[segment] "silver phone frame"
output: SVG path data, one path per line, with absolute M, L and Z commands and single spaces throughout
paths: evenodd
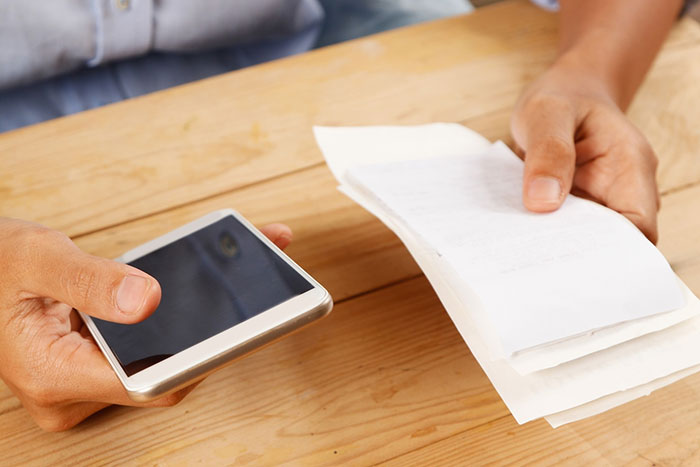
M 243 217 L 233 209 L 223 209 L 208 214 L 176 229 L 141 245 L 125 253 L 114 261 L 128 263 L 214 223 L 230 215 L 240 222 L 259 239 L 313 286 L 311 290 L 290 299 L 130 376 L 125 373 L 116 357 L 90 317 L 82 312 L 78 312 L 132 400 L 136 402 L 147 402 L 172 393 L 202 379 L 220 367 L 273 341 L 325 316 L 331 311 L 333 304 L 330 294 L 316 281 Z

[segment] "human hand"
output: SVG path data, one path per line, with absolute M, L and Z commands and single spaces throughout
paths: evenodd
M 632 222 L 653 242 L 657 241 L 657 215 L 659 200 L 655 176 L 657 165 L 657 159 L 650 145 L 638 129 L 628 120 L 599 80 L 587 75 L 585 71 L 562 63 L 556 63 L 525 91 L 516 106 L 511 121 L 511 130 L 520 154 L 525 160 L 523 187 L 523 203 L 527 209 L 537 212 L 548 212 L 558 209 L 569 192 L 598 202 L 622 214 Z
M 173 406 L 192 390 L 192 386 L 149 403 L 134 403 L 129 397 L 74 308 L 100 319 L 122 323 L 136 323 L 148 317 L 156 308 L 160 300 L 160 286 L 154 278 L 128 265 L 89 255 L 81 251 L 67 236 L 32 223 L 0 218 L 0 263 L 4 267 L 0 279 L 0 376 L 21 402 L 39 426 L 48 431 L 58 431 L 70 428 L 92 414 L 111 404 L 135 406 Z M 284 249 L 291 241 L 291 230 L 283 224 L 271 224 L 260 230 L 279 247 Z

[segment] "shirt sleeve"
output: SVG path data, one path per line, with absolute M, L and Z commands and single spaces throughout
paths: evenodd
M 317 0 L 28 0 L 0 1 L 0 89 L 6 89 L 37 81 L 81 68 L 144 55 L 152 51 L 175 52 L 201 51 L 269 41 L 283 41 L 309 30 L 322 28 L 323 11 Z
M 93 0 L 97 36 L 96 41 L 96 54 L 89 64 L 93 66 L 108 62 L 145 54 L 150 50 L 173 52 L 198 51 L 249 43 L 292 35 L 315 24 L 320 28 L 323 11 L 316 0 L 169 0 L 165 1 L 149 0 Z
M 541 7 L 547 10 L 552 11 L 557 11 L 559 8 L 558 0 L 531 0 L 532 2 Z
M 281 38 L 298 33 L 316 24 L 320 29 L 323 12 L 317 0 L 169 0 L 165 1 L 151 0 L 93 0 L 96 28 L 96 54 L 88 64 L 93 66 L 108 62 L 145 54 L 150 50 L 172 52 L 200 51 Z
M 90 66 L 95 66 L 105 62 L 146 54 L 151 47 L 153 31 L 153 0 L 92 0 L 92 8 L 95 24 L 95 55 L 86 63 Z
M 12 87 L 47 78 L 56 74 L 69 71 L 84 65 L 95 54 L 94 23 L 89 1 L 61 0 L 23 0 L 19 1 L 0 1 L 0 89 Z

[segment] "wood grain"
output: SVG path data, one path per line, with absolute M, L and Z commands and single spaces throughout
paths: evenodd
M 328 319 L 214 375 L 181 405 L 168 411 L 111 410 L 66 435 L 42 435 L 4 386 L 0 392 L 0 417 L 14 430 L 0 449 L 18 455 L 11 460 L 44 462 L 78 455 L 80 448 L 97 461 L 118 462 L 183 461 L 196 458 L 212 462 L 226 460 L 270 464 L 283 461 L 319 463 L 354 460 L 364 464 L 391 458 L 397 453 L 412 452 L 404 461 L 422 463 L 427 459 L 453 464 L 457 455 L 479 464 L 487 454 L 493 463 L 544 458 L 555 464 L 567 459 L 578 464 L 600 459 L 617 460 L 614 442 L 599 454 L 601 440 L 618 439 L 617 424 L 638 426 L 638 431 L 656 432 L 655 425 L 639 425 L 637 402 L 617 409 L 623 422 L 595 423 L 587 428 L 591 441 L 576 444 L 581 433 L 563 435 L 540 422 L 517 428 L 422 279 L 410 281 L 340 304 Z M 418 271 L 396 238 L 376 221 L 336 192 L 325 167 L 318 167 L 214 198 L 77 239 L 84 248 L 105 254 L 118 239 L 136 244 L 204 212 L 236 201 L 244 211 L 257 205 L 255 221 L 262 223 L 280 216 L 293 225 L 303 226 L 297 237 L 296 259 L 317 274 L 327 274 L 324 283 L 342 299 L 365 288 L 372 289 L 409 278 Z M 700 211 L 700 186 L 665 196 L 661 215 L 662 249 L 691 289 L 700 290 L 700 247 L 697 218 L 687 214 Z M 379 400 L 392 394 L 403 381 L 400 367 L 415 353 L 425 365 L 434 364 L 434 373 L 420 373 L 411 389 L 400 388 L 406 399 L 383 408 L 386 419 L 362 415 L 376 410 L 357 403 L 347 379 L 360 380 L 358 392 L 372 391 Z M 423 397 L 451 399 L 476 378 L 479 382 L 476 399 L 488 400 L 490 415 L 479 415 L 478 421 L 455 421 L 451 410 L 434 409 Z M 506 425 L 503 441 L 524 436 L 527 441 L 504 452 L 489 447 L 464 452 L 465 438 L 481 444 L 480 430 L 492 430 Z M 696 423 L 697 397 L 686 397 L 687 386 L 700 391 L 700 379 L 693 377 L 678 385 L 682 388 L 668 396 L 675 401 L 674 417 Z M 666 397 L 656 395 L 644 400 L 643 411 L 669 411 Z M 374 239 L 386 255 L 371 251 L 377 262 L 346 252 L 375 247 L 366 238 Z M 321 429 L 329 421 L 316 414 L 320 406 L 335 405 L 333 430 Z M 99 454 L 100 440 L 114 436 L 124 437 L 124 444 L 110 444 L 109 453 Z M 164 425 L 150 441 L 139 441 L 136 435 Z M 295 423 L 305 425 L 309 432 L 290 434 L 286 427 Z M 670 436 L 655 442 L 670 444 L 684 424 L 675 424 Z M 19 440 L 33 438 L 32 449 L 18 451 Z M 347 358 L 357 365 L 355 374 L 338 362 Z M 342 262 L 342 268 L 322 264 L 325 257 Z M 341 238 L 318 243 L 320 238 L 330 239 L 340 224 Z M 374 443 L 375 437 L 390 444 L 383 450 Z M 258 435 L 270 440 L 262 446 L 254 441 Z M 623 438 L 630 451 L 641 446 Z M 412 427 L 410 436 L 393 424 Z M 469 366 L 458 377 L 454 366 Z M 304 445 L 304 450 L 290 448 L 291 441 Z M 330 272 L 337 269 L 353 272 L 346 276 Z M 441 439 L 440 447 L 437 455 L 431 443 Z M 559 451 L 550 449 L 550 440 L 555 438 Z M 231 412 L 221 413 L 221 405 L 231 406 Z M 208 431 L 207 420 L 216 425 L 213 433 Z M 320 386 L 330 393 L 319 399 Z M 434 335 L 423 328 L 439 327 Z M 432 386 L 425 379 L 441 381 Z M 476 408 L 476 403 L 469 404 L 469 413 Z M 424 424 L 413 419 L 421 414 Z M 316 380 L 308 377 L 321 371 Z M 241 435 L 252 431 L 252 438 Z M 349 406 L 357 406 L 358 415 Z
M 657 432 L 658 419 L 645 417 L 650 425 L 640 425 L 638 413 L 668 413 L 668 398 L 674 401 L 673 418 L 696 423 L 699 398 L 687 396 L 687 390 L 700 391 L 700 378 L 694 377 L 641 401 L 616 409 L 617 416 L 610 423 L 590 422 L 585 431 L 552 430 L 542 422 L 516 426 L 423 280 L 412 280 L 339 305 L 327 320 L 239 362 L 210 378 L 178 407 L 167 410 L 112 409 L 66 434 L 42 434 L 5 387 L 0 390 L 0 415 L 6 428 L 0 450 L 11 454 L 10 463 L 61 461 L 74 458 L 87 462 L 175 462 L 198 459 L 214 463 L 224 460 L 268 465 L 284 461 L 316 463 L 354 460 L 364 464 L 394 457 L 395 453 L 410 452 L 409 457 L 395 459 L 402 462 L 454 465 L 456 455 L 475 464 L 485 460 L 497 463 L 539 460 L 582 463 L 598 459 L 619 460 L 617 439 L 632 451 L 641 445 L 619 434 L 629 433 L 629 424 L 637 427 L 631 438 Z M 700 187 L 666 196 L 660 224 L 666 232 L 666 255 L 672 259 L 693 250 L 697 261 L 675 265 L 687 283 L 700 285 L 698 242 L 692 250 L 692 238 L 697 238 L 697 218 L 681 223 L 676 217 L 700 209 Z M 315 231 L 336 203 L 352 211 L 358 209 L 339 196 L 305 218 L 308 230 Z M 243 198 L 280 212 L 289 211 L 289 206 L 260 202 L 267 196 L 275 197 L 268 181 Z M 133 232 L 148 236 L 153 228 L 169 229 L 158 216 L 137 221 Z M 454 412 L 448 401 L 458 404 L 463 390 L 475 392 L 466 410 Z M 673 421 L 668 437 L 654 440 L 662 446 L 672 443 L 685 424 Z M 336 256 L 343 243 L 329 242 L 311 254 Z M 481 438 L 498 436 L 511 447 L 507 450 L 495 449 Z M 375 283 L 374 288 L 412 273 L 412 268 L 406 269 Z M 370 231 L 382 234 L 379 222 L 369 219 Z M 420 356 L 420 366 L 406 366 L 412 355 Z M 369 265 L 357 275 L 372 274 L 377 265 Z M 172 216 L 178 224 L 184 207 Z M 353 390 L 365 395 L 360 404 Z M 148 440 L 140 440 L 142 433 L 153 433 Z M 585 443 L 577 442 L 584 434 L 591 438 Z M 108 443 L 110 449 L 102 453 L 102 443 Z M 405 397 L 395 404 L 398 391 Z M 372 405 L 366 399 L 368 392 L 375 401 Z M 303 450 L 293 449 L 295 443 L 305 446 Z M 463 389 L 478 380 L 478 386 Z M 301 425 L 308 431 L 294 431 Z M 258 437 L 268 439 L 261 445 Z
M 635 465 L 654 466 L 697 465 L 700 457 L 700 375 L 696 375 L 601 415 L 553 430 L 543 419 L 519 427 L 512 417 L 507 416 L 475 429 L 468 429 L 461 433 L 391 460 L 388 465 L 545 465 Z
M 234 207 L 258 225 L 277 221 L 286 223 L 293 228 L 295 239 L 287 251 L 299 264 L 316 277 L 327 287 L 337 301 L 399 281 L 418 276 L 420 271 L 398 239 L 377 220 L 336 190 L 336 183 L 325 166 L 318 166 L 255 185 L 79 237 L 75 239 L 78 245 L 87 252 L 106 257 L 115 257 L 144 242 L 216 209 Z M 662 209 L 659 216 L 660 240 L 659 247 L 676 271 L 683 276 L 693 290 L 700 293 L 700 216 L 692 214 L 700 212 L 700 185 L 662 195 Z
M 492 138 L 508 139 L 507 121 L 487 118 L 497 112 L 505 116 L 522 90 L 551 60 L 555 51 L 556 19 L 523 0 L 486 7 L 475 14 L 406 28 L 225 75 L 0 135 L 0 173 L 12 175 L 0 177 L 0 215 L 34 220 L 74 236 L 158 212 L 319 163 L 322 158 L 313 141 L 310 129 L 313 124 L 339 125 L 362 124 L 412 124 L 439 121 L 465 121 Z M 693 141 L 680 147 L 667 127 L 698 131 L 689 102 L 697 93 L 690 84 L 700 80 L 700 61 L 686 59 L 698 53 L 698 26 L 687 21 L 681 22 L 660 57 L 661 72 L 654 71 L 631 112 L 665 159 L 673 162 L 662 166 L 665 188 L 695 183 L 700 177 L 700 167 L 684 156 Z M 669 89 L 676 105 L 668 107 Z M 649 117 L 666 108 L 659 118 Z
M 283 462 L 313 465 L 354 461 L 366 464 L 382 460 L 507 414 L 507 410 L 461 339 L 424 278 L 418 278 L 339 305 L 327 319 L 230 366 L 210 377 L 176 408 L 161 410 L 115 408 L 102 412 L 70 432 L 55 434 L 39 432 L 23 409 L 2 413 L 3 428 L 0 449 L 7 464 L 121 463 L 190 463 L 194 458 L 206 464 L 235 463 L 273 466 Z
M 555 18 L 522 1 L 505 2 L 478 11 L 474 16 L 444 20 L 388 33 L 215 78 L 0 136 L 0 215 L 37 220 L 71 234 L 82 249 L 109 258 L 214 209 L 233 206 L 258 225 L 274 221 L 290 223 L 296 234 L 288 253 L 327 286 L 339 304 L 328 318 L 214 374 L 176 408 L 160 410 L 109 408 L 66 434 L 41 433 L 5 386 L 0 383 L 0 464 L 238 464 L 242 465 L 376 463 L 435 465 L 498 464 L 673 465 L 698 463 L 699 375 L 605 414 L 554 431 L 541 421 L 518 427 L 452 325 L 423 276 L 396 237 L 371 216 L 338 193 L 309 132 L 312 124 L 409 124 L 456 120 L 494 139 L 508 139 L 508 118 L 517 94 L 546 66 L 554 54 Z M 700 197 L 699 135 L 700 29 L 695 23 L 681 20 L 630 110 L 631 118 L 646 134 L 661 157 L 660 184 L 664 192 L 660 222 L 662 251 L 693 291 L 700 293 Z
M 659 223 L 661 235 L 658 247 L 667 259 L 673 268 L 684 280 L 696 295 L 700 295 L 700 215 L 700 186 L 691 187 L 662 197 L 662 208 L 659 215 Z
M 77 244 L 86 251 L 102 256 L 116 257 L 129 249 L 216 209 L 233 207 L 257 225 L 273 222 L 285 222 L 293 228 L 294 239 L 287 251 L 292 258 L 326 286 L 336 301 L 400 280 L 419 275 L 420 271 L 398 239 L 372 216 L 336 190 L 337 184 L 325 166 L 315 167 L 208 199 L 76 238 Z

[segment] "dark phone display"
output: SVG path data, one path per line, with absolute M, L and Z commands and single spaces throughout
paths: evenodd
M 126 374 L 130 376 L 162 360 L 232 327 L 272 307 L 312 289 L 311 284 L 261 241 L 234 217 L 229 216 L 128 264 L 150 274 L 159 281 L 162 291 L 162 299 L 156 311 L 144 321 L 136 324 L 126 325 L 92 319 L 119 361 Z

